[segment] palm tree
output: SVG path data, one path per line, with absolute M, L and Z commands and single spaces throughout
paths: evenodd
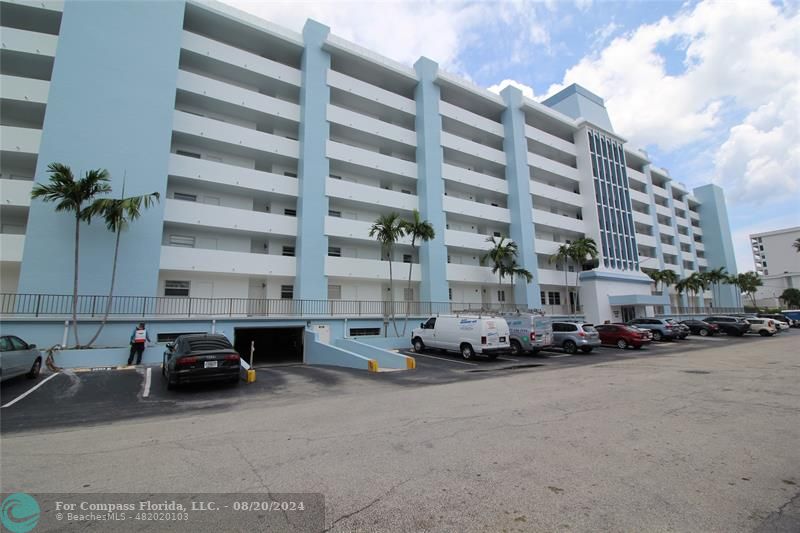
M 795 249 L 797 253 L 800 253 L 800 238 L 796 238 L 792 245 Z
M 763 285 L 763 283 L 760 277 L 757 273 L 751 271 L 737 275 L 738 284 L 743 292 L 747 293 L 750 297 L 754 308 L 758 308 L 755 296 L 758 288 Z
M 529 271 L 518 264 L 515 258 L 507 265 L 507 273 L 511 278 L 511 289 L 512 295 L 515 291 L 515 285 L 514 281 L 516 278 L 520 278 L 524 279 L 526 283 L 531 283 L 533 280 L 533 274 Z
M 56 203 L 55 211 L 73 213 L 75 219 L 74 242 L 74 265 L 73 280 L 72 321 L 76 347 L 81 347 L 78 335 L 77 312 L 79 265 L 80 222 L 89 223 L 94 213 L 91 204 L 96 200 L 96 196 L 110 192 L 109 177 L 108 171 L 104 169 L 97 169 L 86 172 L 83 178 L 76 180 L 70 168 L 63 164 L 54 162 L 49 164 L 47 171 L 50 175 L 50 182 L 46 184 L 36 184 L 31 191 L 31 198 Z
M 739 282 L 739 276 L 736 274 L 728 274 L 723 281 L 725 283 L 734 286 L 736 289 L 736 294 L 737 296 L 736 301 L 736 305 L 741 308 L 741 296 L 742 288 Z
M 648 269 L 642 269 L 651 279 L 654 283 L 655 287 L 655 292 L 659 292 L 659 284 L 661 281 L 663 271 L 655 269 L 651 269 L 647 268 Z
M 714 288 L 712 302 L 717 305 L 717 299 L 719 291 L 719 284 L 724 281 L 727 277 L 727 272 L 724 266 L 719 268 L 711 270 L 705 273 L 707 281 L 712 284 L 713 288 Z
M 680 306 L 680 298 L 683 293 L 688 291 L 689 287 L 691 283 L 688 278 L 680 279 L 675 282 L 675 288 L 679 298 L 679 308 Z
M 598 251 L 596 243 L 592 238 L 583 237 L 576 240 L 569 245 L 568 249 L 570 257 L 576 265 L 575 288 L 575 306 L 577 309 L 579 290 L 578 291 L 579 282 L 579 275 L 577 267 L 581 267 L 588 259 L 593 260 L 598 256 Z
M 405 235 L 401 219 L 397 213 L 393 212 L 389 214 L 379 216 L 374 222 L 370 229 L 369 234 L 370 237 L 375 237 L 381 245 L 382 256 L 387 256 L 389 263 L 389 267 L 390 285 L 389 289 L 390 297 L 390 315 L 396 335 L 399 337 L 399 333 L 394 315 L 393 278 L 392 264 L 394 247 L 397 241 Z
M 485 240 L 493 244 L 487 253 L 481 256 L 480 263 L 483 264 L 490 260 L 492 267 L 491 272 L 498 275 L 498 280 L 499 290 L 502 290 L 502 278 L 509 273 L 508 267 L 515 258 L 517 254 L 517 244 L 501 235 L 496 241 L 494 236 L 490 236 Z
M 669 299 L 669 287 L 677 284 L 680 280 L 680 279 L 676 272 L 670 269 L 661 270 L 659 275 L 662 287 L 662 291 L 666 293 Z
M 414 209 L 411 220 L 402 220 L 400 223 L 402 229 L 406 236 L 411 236 L 412 260 L 409 264 L 408 286 L 409 294 L 411 294 L 412 284 L 412 278 L 413 258 L 417 239 L 423 242 L 427 242 L 435 238 L 435 231 L 430 222 L 422 219 L 418 210 Z M 407 302 L 405 321 L 403 329 L 403 334 L 405 336 L 410 313 L 410 302 Z
M 565 297 L 568 302 L 569 300 L 568 268 L 568 263 L 571 258 L 570 249 L 570 245 L 566 244 L 560 245 L 555 254 L 551 255 L 548 262 L 562 263 L 564 268 L 565 278 Z
M 106 323 L 111 309 L 115 281 L 119 247 L 121 234 L 130 224 L 141 216 L 143 209 L 148 209 L 161 198 L 157 191 L 146 195 L 125 197 L 125 184 L 124 180 L 120 199 L 101 199 L 94 203 L 91 208 L 94 212 L 102 216 L 109 231 L 115 233 L 115 243 L 109 292 L 105 312 L 97 331 L 86 346 L 90 347 L 98 337 Z
M 687 290 L 692 295 L 692 299 L 690 302 L 690 307 L 696 307 L 696 297 L 699 293 L 703 293 L 708 287 L 708 281 L 705 273 L 693 272 L 687 279 Z

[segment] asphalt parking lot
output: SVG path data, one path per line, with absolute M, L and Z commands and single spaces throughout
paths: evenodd
M 752 336 L 736 338 L 723 335 L 714 337 L 691 336 L 684 340 L 652 344 L 639 350 L 603 346 L 588 354 L 569 355 L 558 349 L 546 350 L 537 355 L 501 356 L 495 360 L 479 357 L 466 361 L 458 354 L 430 350 L 420 355 L 410 350 L 402 352 L 416 358 L 415 371 L 373 373 L 337 367 L 292 365 L 257 368 L 256 383 L 189 385 L 169 392 L 159 366 L 129 367 L 121 369 L 65 370 L 54 375 L 44 372 L 36 381 L 20 377 L 3 382 L 0 388 L 0 432 L 4 433 L 44 428 L 108 424 L 136 418 L 220 411 L 239 405 L 265 400 L 275 404 L 290 404 L 303 398 L 345 395 L 357 391 L 375 390 L 388 387 L 403 388 L 428 386 L 488 378 L 506 373 L 551 371 L 566 367 L 593 365 L 628 359 L 671 356 L 709 347 L 720 347 L 733 343 L 763 347 L 775 338 Z M 781 338 L 796 335 L 800 341 L 800 329 L 780 333 Z

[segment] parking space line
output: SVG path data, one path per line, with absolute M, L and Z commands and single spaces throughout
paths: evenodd
M 148 397 L 150 392 L 151 380 L 151 372 L 152 368 L 148 367 L 146 371 L 145 383 L 144 386 L 143 397 Z
M 54 373 L 52 374 L 30 389 L 13 400 L 7 403 L 0 408 L 4 408 L 9 407 L 14 404 L 21 400 L 42 386 L 48 381 L 58 375 L 60 373 Z
M 463 361 L 459 361 L 435 356 L 417 353 L 415 353 L 415 356 L 418 356 L 431 358 L 440 360 L 452 363 L 462 364 L 472 366 L 477 366 L 477 363 L 472 363 Z
M 519 360 L 518 359 L 514 359 L 498 357 L 497 360 L 507 361 L 514 362 L 519 362 Z

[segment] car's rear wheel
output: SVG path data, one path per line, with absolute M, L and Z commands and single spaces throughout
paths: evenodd
M 35 379 L 39 376 L 41 369 L 41 358 L 37 358 L 34 362 L 30 370 L 25 376 L 29 379 Z
M 522 354 L 522 348 L 520 343 L 516 340 L 511 340 L 510 345 L 511 355 L 516 356 L 518 356 Z
M 760 333 L 759 334 L 764 337 L 769 336 L 772 334 L 768 331 L 766 330 L 762 330 L 758 332 Z
M 460 349 L 462 357 L 466 360 L 470 359 L 474 357 L 475 353 L 471 345 L 466 343 L 465 343 L 461 345 Z
M 563 347 L 564 351 L 569 354 L 575 354 L 577 351 L 577 346 L 574 341 L 568 340 L 564 342 Z
M 619 339 L 616 344 L 618 348 L 623 350 L 627 348 L 628 346 L 628 344 L 626 340 L 624 339 Z
M 663 338 L 663 336 L 661 332 L 657 330 L 654 330 L 652 334 L 653 336 L 653 340 L 657 341 L 661 341 Z
M 701 328 L 698 333 L 699 333 L 700 336 L 705 337 L 709 335 L 709 330 L 705 328 Z
M 418 336 L 417 338 L 415 338 L 413 343 L 414 351 L 417 353 L 421 353 L 424 351 L 425 347 L 424 343 L 422 341 Z

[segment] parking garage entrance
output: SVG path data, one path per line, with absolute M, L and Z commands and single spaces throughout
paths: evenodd
M 249 361 L 252 342 L 254 347 L 253 360 L 253 367 L 269 365 L 296 364 L 303 362 L 303 327 L 265 327 L 261 328 L 234 328 L 234 347 L 245 361 Z

